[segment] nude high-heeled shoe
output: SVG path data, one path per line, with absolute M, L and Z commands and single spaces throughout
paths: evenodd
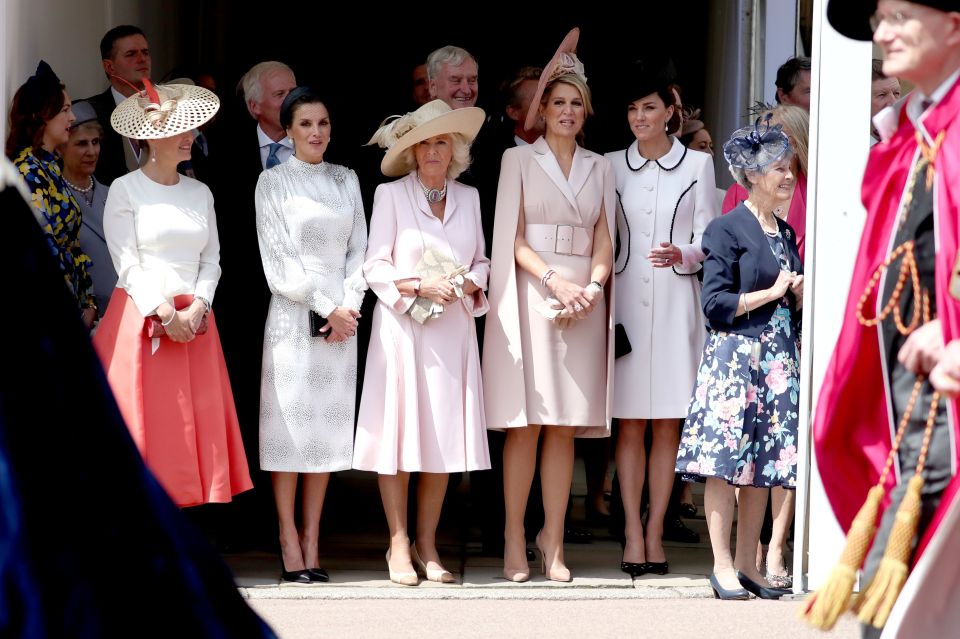
M 414 542 L 411 546 L 411 556 L 415 566 L 421 575 L 425 576 L 427 580 L 435 582 L 448 584 L 456 581 L 454 575 L 443 568 L 431 570 L 427 566 L 421 559 Z
M 391 568 L 390 563 L 391 552 L 389 548 L 386 553 L 386 559 L 390 581 L 400 585 L 411 586 L 418 586 L 419 580 L 416 572 L 396 572 Z
M 516 583 L 523 583 L 529 581 L 530 577 L 530 573 L 529 566 L 524 566 L 521 568 L 513 568 L 509 567 L 505 564 L 502 574 L 504 579 Z M 524 545 L 524 551 L 521 557 L 526 558 L 527 554 L 526 549 Z M 506 555 L 506 544 L 504 552 Z
M 540 555 L 540 565 L 542 574 L 549 580 L 560 582 L 568 582 L 572 581 L 572 575 L 568 568 L 564 567 L 555 569 L 551 566 L 550 571 L 547 570 L 546 559 L 546 555 L 539 541 L 540 537 L 538 533 L 535 542 Z

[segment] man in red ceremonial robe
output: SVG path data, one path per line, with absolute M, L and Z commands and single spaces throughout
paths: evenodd
M 826 13 L 832 26 L 848 38 L 873 41 L 884 50 L 884 74 L 914 83 L 916 89 L 899 103 L 879 113 L 874 121 L 883 140 L 872 148 L 861 190 L 867 215 L 841 331 L 819 398 L 814 425 L 815 450 L 824 486 L 840 524 L 847 530 L 871 487 L 878 481 L 918 376 L 925 377 L 938 362 L 946 342 L 960 338 L 960 275 L 956 275 L 960 232 L 960 0 L 904 1 L 888 0 L 831 0 Z M 953 584 L 960 576 L 960 498 L 957 494 L 958 399 L 943 398 L 938 405 L 924 471 L 921 516 L 913 559 L 914 567 L 884 631 L 884 637 L 953 636 L 960 624 L 960 608 Z M 862 584 L 869 582 L 883 554 L 896 510 L 917 465 L 934 391 L 929 382 L 924 382 L 916 399 L 889 479 L 890 503 L 881 518 L 878 534 L 865 562 Z M 864 636 L 879 636 L 879 630 L 865 627 Z M 915 313 L 920 313 L 917 327 L 910 326 Z M 902 267 L 905 279 L 897 283 Z

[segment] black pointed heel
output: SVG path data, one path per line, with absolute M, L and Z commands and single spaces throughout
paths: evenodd
M 301 570 L 287 571 L 283 559 L 282 547 L 280 550 L 281 580 L 288 583 L 297 584 L 307 584 L 312 583 L 307 569 Z
M 753 581 L 738 570 L 737 575 L 738 580 L 745 589 L 759 598 L 771 600 L 779 600 L 783 595 L 791 593 L 791 590 L 776 588 L 769 588 L 761 585 Z
M 635 578 L 643 575 L 647 573 L 647 563 L 645 562 L 640 563 L 621 561 L 620 569 L 624 572 Z
M 286 571 L 282 558 L 281 559 L 281 577 L 282 581 L 294 584 L 310 584 L 311 582 L 308 570 L 302 570 Z
M 326 570 L 322 568 L 307 568 L 306 572 L 310 582 L 322 582 L 324 583 L 329 582 L 329 576 Z
M 748 600 L 750 596 L 747 590 L 743 588 L 732 590 L 728 590 L 722 587 L 717 579 L 715 574 L 711 574 L 709 580 L 714 593 L 715 598 L 725 600 Z

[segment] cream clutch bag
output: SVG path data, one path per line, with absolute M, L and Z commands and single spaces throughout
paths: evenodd
M 428 249 L 424 253 L 417 265 L 415 270 L 422 280 L 440 275 L 454 281 L 459 276 L 462 284 L 462 275 L 468 272 L 468 267 L 458 264 L 448 254 L 432 249 Z M 439 317 L 443 312 L 444 306 L 422 296 L 418 296 L 410 308 L 409 312 L 412 318 L 419 323 L 423 324 L 430 319 Z M 462 296 L 459 286 L 455 283 L 455 287 L 458 292 L 458 296 Z

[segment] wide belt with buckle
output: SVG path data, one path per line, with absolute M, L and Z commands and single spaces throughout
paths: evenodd
M 571 255 L 588 256 L 592 255 L 592 230 L 583 227 L 568 225 L 540 224 L 527 224 L 525 228 L 525 238 L 532 249 L 538 252 L 550 252 L 563 255 Z

